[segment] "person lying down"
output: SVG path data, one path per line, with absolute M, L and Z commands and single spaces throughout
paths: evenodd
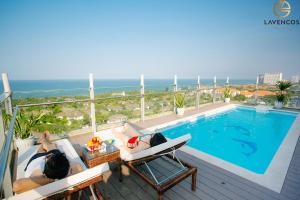
M 13 186 L 13 191 L 16 193 L 20 193 L 42 186 L 50 183 L 55 181 L 80 172 L 83 170 L 81 165 L 78 163 L 70 163 L 65 154 L 59 150 L 55 144 L 50 142 L 49 137 L 49 133 L 47 132 L 40 137 L 39 141 L 40 145 L 36 154 L 33 155 L 29 160 L 24 170 L 25 172 L 25 178 L 17 179 L 19 180 L 14 181 Z

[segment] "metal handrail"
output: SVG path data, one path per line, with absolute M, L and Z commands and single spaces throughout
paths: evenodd
M 82 100 L 73 100 L 61 101 L 57 101 L 49 102 L 41 103 L 27 104 L 19 105 L 17 106 L 21 108 L 24 107 L 39 106 L 49 105 L 58 104 L 71 103 L 84 102 L 88 102 L 92 100 L 88 99 L 84 99 Z
M 3 182 L 5 174 L 6 169 L 7 167 L 7 163 L 11 146 L 12 141 L 14 133 L 14 126 L 17 114 L 19 109 L 17 105 L 14 110 L 12 118 L 9 125 L 7 134 L 5 142 L 3 146 L 2 147 L 0 155 L 0 164 L 1 162 L 0 169 L 0 197 L 1 197 Z
M 42 106 L 58 104 L 71 103 L 87 102 L 91 102 L 93 100 L 89 99 L 84 99 L 78 100 L 74 99 L 76 100 L 57 101 L 41 103 L 28 104 L 18 105 L 19 108 L 25 107 L 38 106 Z M 132 97 L 141 97 L 141 94 L 134 94 L 130 95 L 120 95 L 116 96 L 106 97 L 95 98 L 94 101 L 104 100 L 115 99 L 125 98 Z M 171 94 L 175 92 L 171 91 L 166 91 L 164 92 L 155 92 L 145 93 L 144 96 L 150 95 L 154 95 Z M 200 91 L 210 89 L 208 88 L 202 88 L 195 90 L 196 91 Z M 181 90 L 184 91 L 186 90 Z
M 115 99 L 116 97 L 116 99 L 120 98 L 135 97 L 141 97 L 141 94 L 134 94 L 132 95 L 123 95 L 125 96 L 121 95 L 108 97 L 96 98 L 95 97 L 94 101 L 98 100 L 102 100 Z
M 0 104 L 2 104 L 6 99 L 10 97 L 10 93 L 5 92 L 1 94 L 0 97 Z
M 83 99 L 81 100 L 75 100 L 59 101 L 47 102 L 43 103 L 27 104 L 19 105 L 17 106 L 21 108 L 23 107 L 40 106 L 49 105 L 58 104 L 71 103 L 88 102 L 93 101 L 90 99 Z M 136 97 L 140 97 L 141 95 L 139 94 L 135 94 L 137 95 L 127 95 L 121 96 L 123 95 L 118 96 L 106 97 L 99 98 L 95 98 L 94 101 L 101 100 L 115 99 L 116 97 L 116 99 L 121 98 Z

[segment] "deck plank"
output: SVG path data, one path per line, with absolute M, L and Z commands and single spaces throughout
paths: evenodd
M 243 178 L 242 178 L 231 173 L 227 171 L 200 160 L 196 158 L 191 158 L 187 159 L 183 159 L 197 166 L 200 166 L 198 172 L 199 176 L 204 176 L 205 179 L 209 179 L 214 181 L 216 185 L 221 185 L 228 190 L 232 191 L 232 193 L 236 193 L 240 195 L 245 194 L 253 194 L 250 199 L 266 199 L 267 195 L 259 190 L 256 189 L 253 184 L 257 185 L 256 184 L 249 181 L 245 182 L 242 182 Z M 185 154 L 180 156 L 184 158 L 189 157 L 190 157 L 190 155 L 183 153 Z M 279 199 L 274 196 L 273 199 Z
M 205 178 L 202 173 L 198 171 L 197 177 L 197 188 L 196 192 L 192 192 L 191 189 L 191 178 L 189 178 L 178 184 L 180 185 L 186 189 L 187 193 L 195 193 L 196 196 L 197 194 L 199 198 L 210 199 L 239 199 L 243 197 L 238 195 L 238 194 L 230 192 L 229 191 L 228 189 L 222 187 L 218 187 L 219 185 L 220 184 L 215 184 L 215 182 L 211 181 L 211 187 L 214 189 L 211 189 L 203 184 L 205 183 L 201 181 Z M 164 167 L 166 171 L 168 170 L 167 167 L 163 161 L 160 166 L 154 166 L 153 167 L 155 170 L 155 167 L 160 167 L 160 168 Z M 207 184 L 209 181 L 204 182 Z M 200 187 L 203 185 L 204 185 L 204 187 Z

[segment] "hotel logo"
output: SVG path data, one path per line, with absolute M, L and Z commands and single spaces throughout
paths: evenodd
M 285 18 L 289 16 L 291 12 L 291 7 L 288 1 L 284 0 L 278 0 L 274 5 L 273 7 L 273 11 L 275 15 L 279 18 Z
M 293 0 L 286 1 L 288 0 L 277 0 L 273 5 L 273 12 L 276 18 L 274 19 L 264 20 L 264 24 L 266 25 L 281 26 L 294 25 L 298 25 L 300 24 L 300 20 L 298 19 L 290 19 L 288 18 L 292 12 L 292 7 L 290 2 L 288 2 Z

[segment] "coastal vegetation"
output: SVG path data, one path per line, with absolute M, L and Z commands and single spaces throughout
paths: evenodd
M 85 96 L 66 96 L 64 97 L 54 97 L 32 98 L 14 99 L 13 104 L 16 105 L 21 105 L 32 104 L 32 106 L 21 107 L 20 112 L 23 117 L 39 118 L 39 123 L 35 124 L 35 126 L 31 127 L 31 131 L 38 133 L 46 131 L 46 130 L 54 134 L 67 132 L 89 126 L 90 124 L 90 105 L 89 101 L 71 102 L 75 100 L 81 100 L 90 98 Z M 104 124 L 111 120 L 115 116 L 123 116 L 128 119 L 139 119 L 140 115 L 140 102 L 139 91 L 127 91 L 125 96 L 121 96 L 125 93 L 110 93 L 98 94 L 95 96 L 96 124 Z M 166 91 L 146 91 L 145 100 L 145 115 L 149 116 L 167 112 L 173 111 L 173 101 L 174 97 L 172 92 Z M 195 106 L 195 92 L 191 90 L 185 93 L 185 106 L 188 107 Z M 212 100 L 212 96 L 209 94 L 201 94 L 201 104 L 213 101 Z M 66 103 L 60 104 L 60 103 L 48 105 L 36 105 L 40 103 L 61 102 L 64 101 L 69 101 Z
M 14 99 L 13 104 L 17 105 L 36 104 L 50 102 L 61 102 L 66 101 L 66 103 L 59 103 L 47 105 L 37 105 L 22 107 L 20 111 L 23 118 L 30 119 L 38 119 L 38 123 L 36 123 L 29 129 L 33 132 L 39 133 L 47 130 L 49 132 L 54 134 L 67 132 L 90 126 L 90 101 L 71 102 L 75 100 L 80 100 L 89 99 L 89 96 L 66 96 L 64 97 L 54 97 L 32 98 Z M 98 125 L 112 122 L 118 118 L 125 118 L 129 120 L 140 119 L 140 101 L 139 90 L 116 93 L 109 93 L 97 94 L 95 97 L 95 101 L 96 121 Z M 145 93 L 145 115 L 150 116 L 168 112 L 173 112 L 174 100 L 174 93 L 168 90 L 164 91 L 147 90 Z M 249 91 L 255 91 L 255 87 L 252 85 L 248 87 L 240 86 L 220 89 L 218 100 L 222 100 L 223 97 L 229 95 L 233 101 L 245 102 L 250 97 L 240 93 L 241 89 Z M 179 104 L 179 94 L 184 93 L 184 108 L 195 107 L 196 103 L 196 91 L 188 88 L 184 90 L 179 90 L 176 96 L 176 103 Z M 200 97 L 200 104 L 212 102 L 212 94 L 210 90 L 202 91 Z M 276 95 L 266 95 L 259 98 L 268 104 L 272 104 L 273 105 L 276 100 Z M 276 91 L 275 86 L 265 86 L 271 90 Z
M 245 95 L 240 94 L 236 94 L 238 95 L 234 96 L 232 100 L 235 101 L 243 102 L 244 101 L 247 99 Z

